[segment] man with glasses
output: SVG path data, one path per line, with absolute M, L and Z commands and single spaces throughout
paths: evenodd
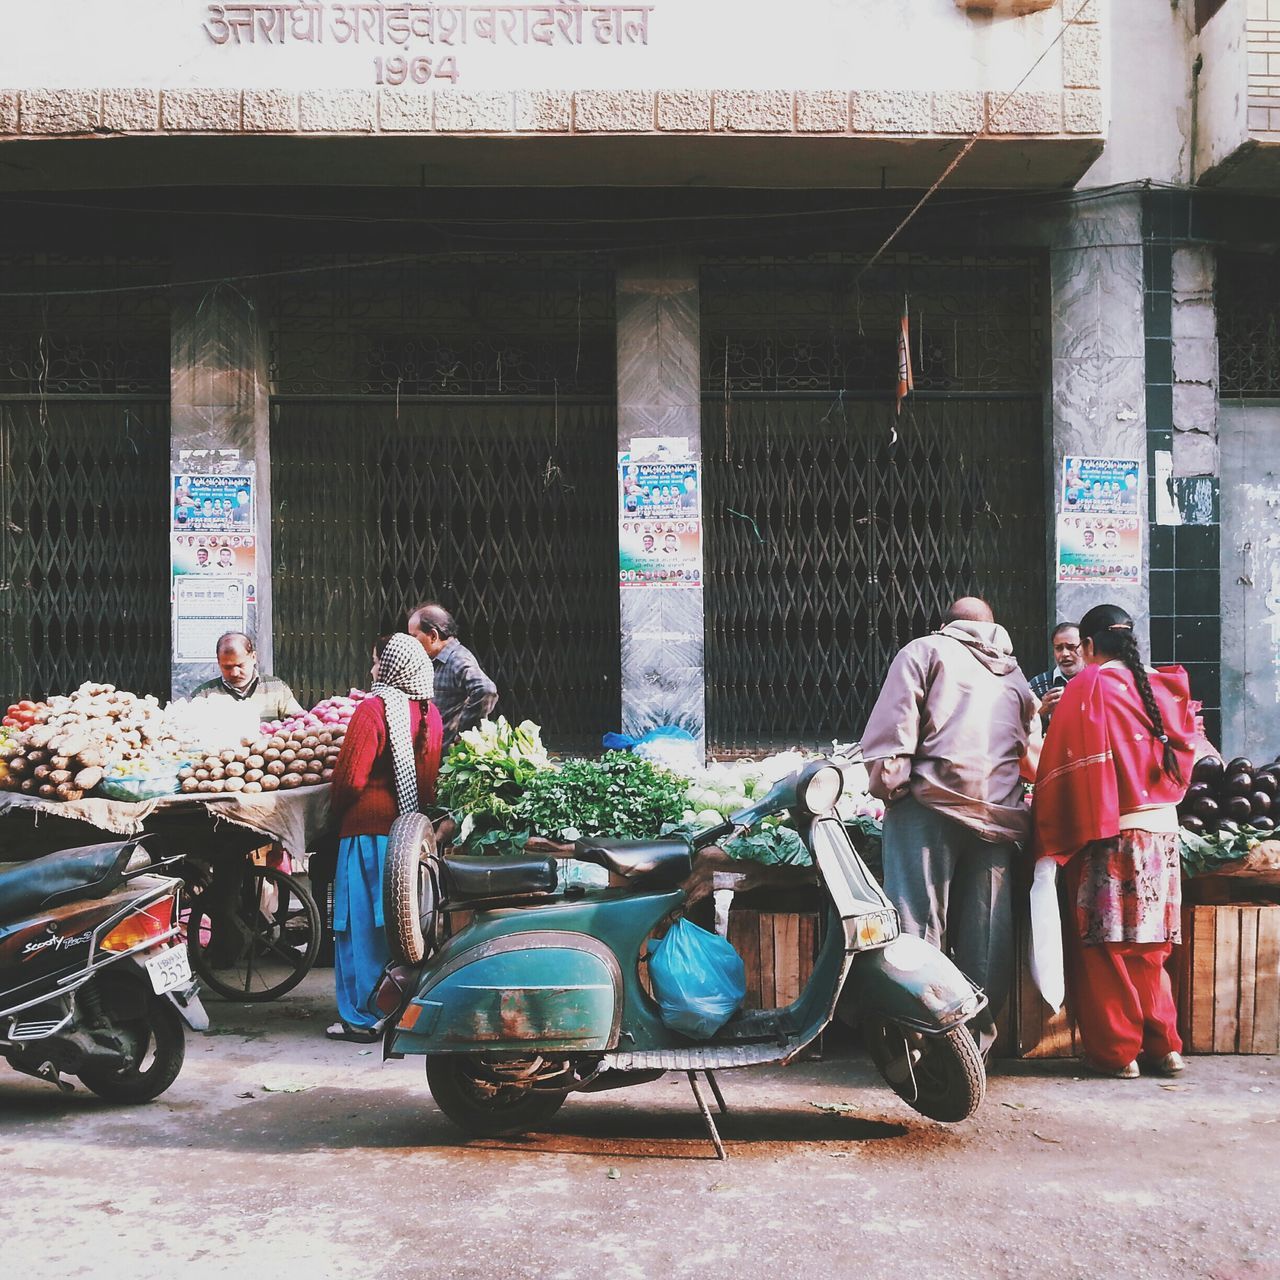
M 1079 630 L 1073 623 L 1061 623 L 1052 631 L 1051 640 L 1056 666 L 1032 678 L 1029 683 L 1032 691 L 1040 701 L 1039 711 L 1043 726 L 1047 728 L 1055 707 L 1070 679 L 1083 669 L 1085 665 L 1081 655 Z

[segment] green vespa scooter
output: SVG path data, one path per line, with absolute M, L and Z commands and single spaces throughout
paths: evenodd
M 714 1072 L 723 1069 L 790 1062 L 837 1017 L 858 1026 L 882 1077 L 905 1102 L 932 1119 L 957 1123 L 974 1113 L 985 1093 L 984 1063 L 965 1024 L 985 1005 L 985 997 L 942 953 L 922 940 L 900 934 L 898 916 L 855 850 L 835 811 L 844 777 L 833 761 L 817 760 L 775 785 L 760 801 L 690 841 L 672 838 L 641 842 L 591 838 L 577 843 L 575 857 L 609 869 L 622 888 L 560 888 L 555 857 L 470 857 L 437 854 L 430 820 L 422 815 L 401 816 L 391 830 L 384 880 L 385 918 L 393 956 L 376 996 L 385 1021 L 384 1057 L 425 1056 L 428 1085 L 440 1109 L 468 1133 L 490 1136 L 520 1133 L 546 1123 L 572 1092 L 601 1091 L 650 1081 L 671 1070 L 686 1071 L 718 1155 L 725 1153 L 697 1076 L 703 1073 L 722 1111 L 726 1109 Z M 695 851 L 785 809 L 808 846 L 829 905 L 825 938 L 804 991 L 786 1008 L 740 1011 L 710 1040 L 694 1041 L 664 1025 L 640 977 L 645 942 L 663 922 L 681 912 Z M 442 941 L 444 916 L 461 910 L 473 913 L 471 921 Z

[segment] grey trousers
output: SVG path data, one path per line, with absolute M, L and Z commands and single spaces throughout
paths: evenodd
M 924 939 L 950 956 L 965 975 L 985 990 L 989 1004 L 968 1026 L 985 1057 L 995 1040 L 995 1019 L 1007 997 L 1013 968 L 1011 862 L 1017 846 L 1011 843 L 991 844 L 963 825 L 906 797 L 888 808 L 883 822 L 883 861 L 886 893 L 898 910 L 904 932 Z

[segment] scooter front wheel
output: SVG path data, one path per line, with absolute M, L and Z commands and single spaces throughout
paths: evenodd
M 458 1126 L 473 1136 L 488 1137 L 517 1135 L 542 1125 L 558 1111 L 565 1101 L 567 1090 L 536 1089 L 532 1084 L 518 1084 L 500 1080 L 484 1068 L 483 1060 L 469 1055 L 437 1054 L 425 1058 L 427 1082 L 433 1097 L 443 1113 Z
M 986 1078 L 982 1057 L 971 1035 L 963 1025 L 942 1034 L 925 1034 L 900 1027 L 884 1019 L 872 1018 L 863 1023 L 865 1044 L 880 1074 L 900 1098 L 924 1116 L 947 1123 L 961 1122 L 974 1114 L 985 1096 Z

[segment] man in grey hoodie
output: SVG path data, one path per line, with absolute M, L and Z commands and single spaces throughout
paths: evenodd
M 1009 990 L 1012 962 L 1011 863 L 1017 847 L 1029 836 L 1029 811 L 1023 803 L 1020 767 L 1031 737 L 1037 702 L 1012 653 L 1010 638 L 985 601 L 966 596 L 954 601 L 939 632 L 909 642 L 894 659 L 862 737 L 863 756 L 870 767 L 872 792 L 887 802 L 883 834 L 885 889 L 899 911 L 904 931 L 923 938 L 951 955 L 962 971 L 985 990 L 990 1004 L 969 1025 L 985 1057 L 995 1039 L 995 1020 Z

